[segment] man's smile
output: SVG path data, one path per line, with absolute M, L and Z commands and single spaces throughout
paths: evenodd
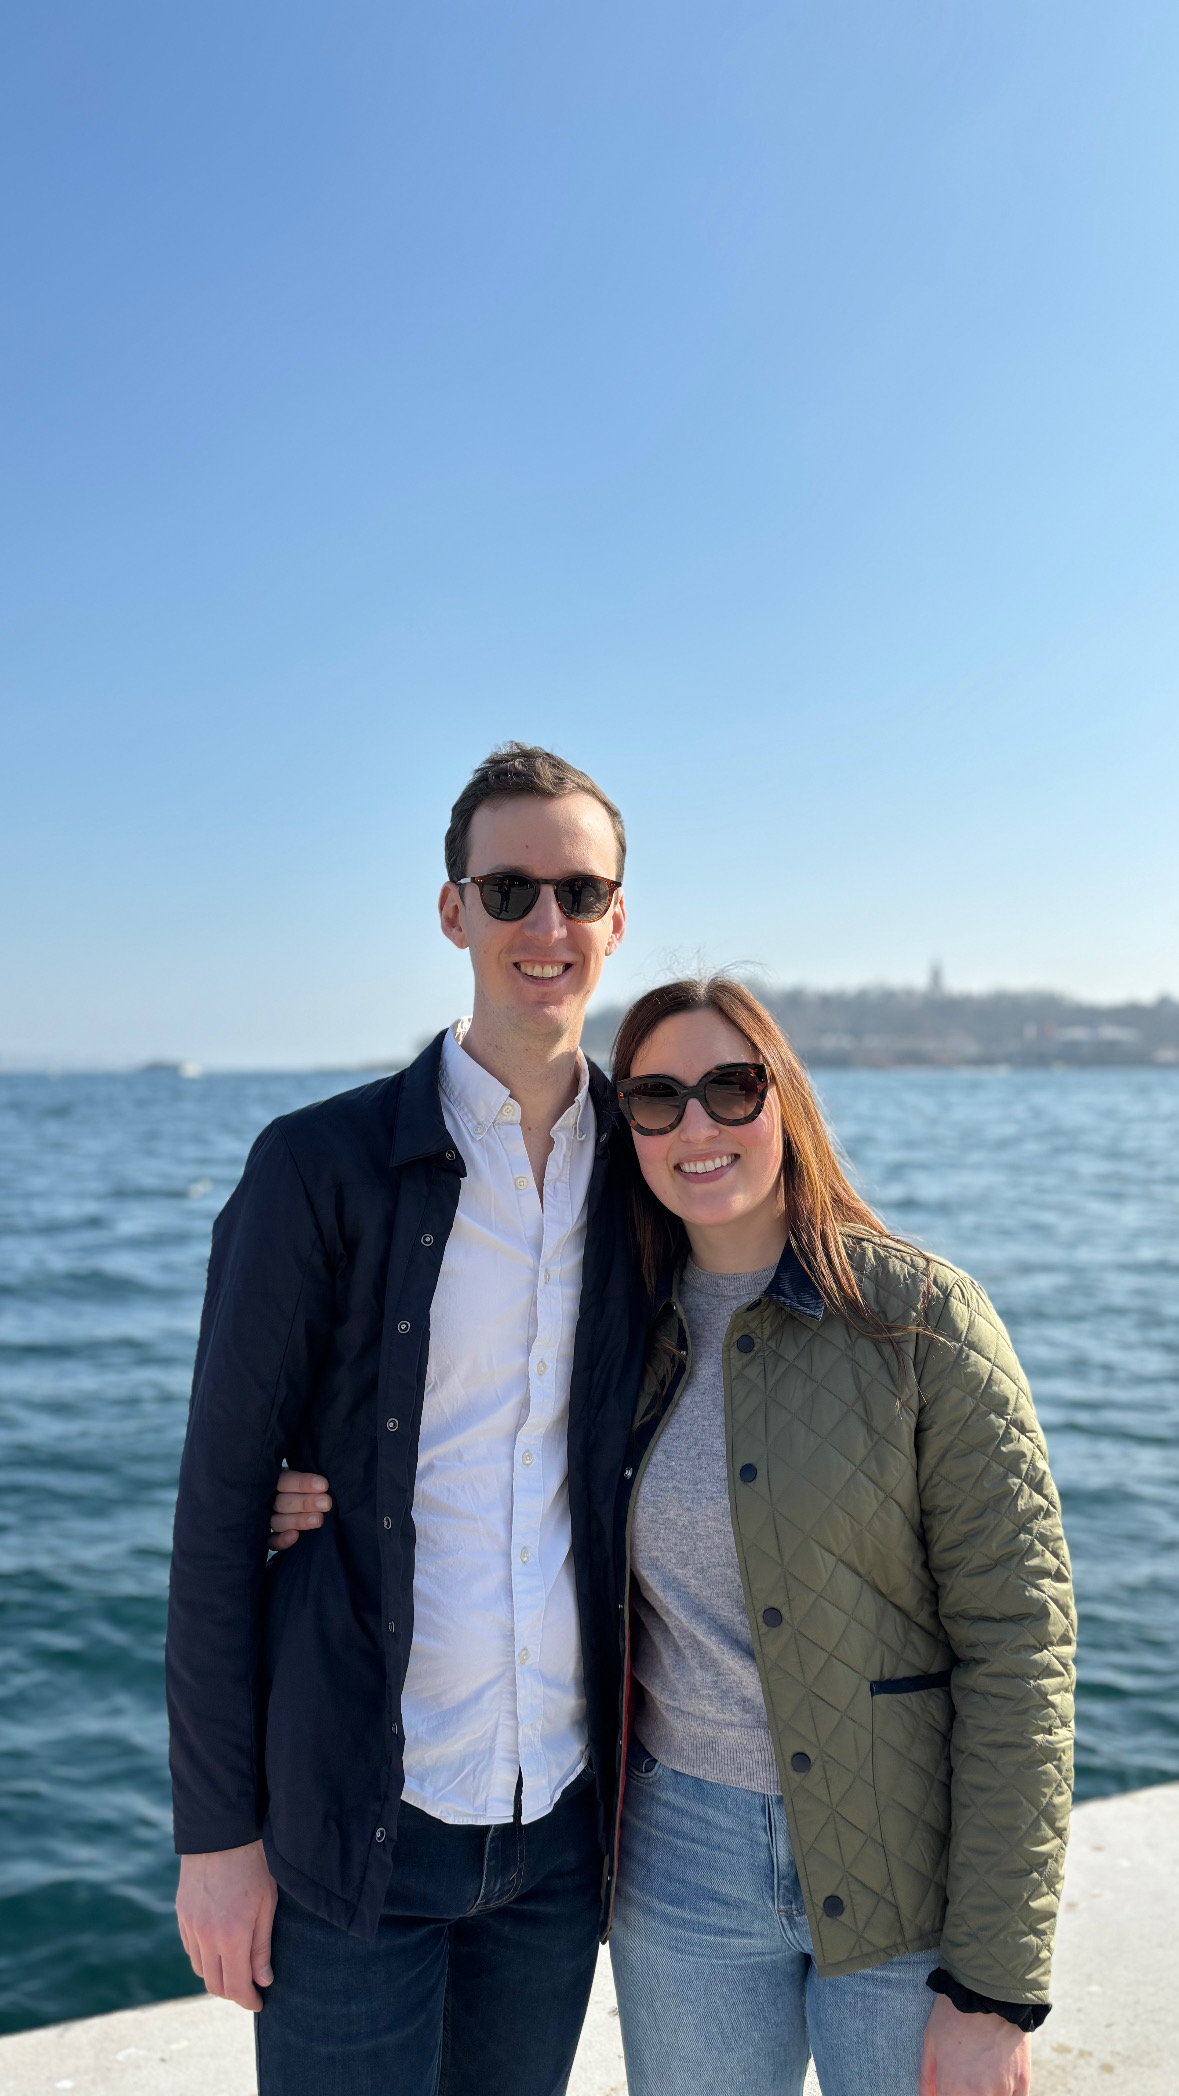
M 572 962 L 547 963 L 526 961 L 520 961 L 513 964 L 528 979 L 547 980 L 558 978 L 572 967 Z

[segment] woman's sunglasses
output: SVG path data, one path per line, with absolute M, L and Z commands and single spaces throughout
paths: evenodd
M 765 1065 L 740 1062 L 718 1066 L 706 1073 L 695 1085 L 688 1086 L 670 1076 L 658 1074 L 622 1079 L 615 1086 L 623 1114 L 636 1133 L 665 1134 L 675 1129 L 683 1119 L 689 1101 L 696 1098 L 713 1121 L 725 1127 L 750 1123 L 761 1113 L 767 1096 L 769 1080 Z
M 499 873 L 483 876 L 465 877 L 456 882 L 455 886 L 474 885 L 478 888 L 484 909 L 494 920 L 515 922 L 523 919 L 534 907 L 544 886 L 552 887 L 560 911 L 567 919 L 578 922 L 596 922 L 606 914 L 622 882 L 596 876 L 571 876 L 555 881 L 541 881 L 516 873 Z

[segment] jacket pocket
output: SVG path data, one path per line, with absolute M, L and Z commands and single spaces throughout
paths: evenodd
M 882 1841 L 906 1938 L 914 1943 L 938 1934 L 943 1924 L 950 1821 L 950 1747 L 954 1713 L 949 1688 L 950 1675 L 946 1673 L 890 1679 L 871 1683 L 873 1777 Z

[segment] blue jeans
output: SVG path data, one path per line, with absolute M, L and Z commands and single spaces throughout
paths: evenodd
M 635 1744 L 629 1754 L 611 1957 L 631 2096 L 800 2096 L 811 2052 L 824 2096 L 917 2096 L 924 2029 L 935 1999 L 924 1982 L 939 1961 L 935 1951 L 904 1956 L 849 1976 L 819 1978 L 781 1799 L 697 1779 L 668 1769 Z
M 602 1867 L 593 1783 L 579 1778 L 544 1819 L 527 1826 L 454 1827 L 403 1804 L 399 1815 L 393 1872 L 377 1939 L 368 1944 L 310 1913 L 280 1889 L 273 1936 L 273 1980 L 256 2021 L 260 2096 L 562 2096 L 570 2073 L 596 1964 Z

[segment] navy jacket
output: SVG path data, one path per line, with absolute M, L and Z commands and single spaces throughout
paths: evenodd
M 391 1866 L 402 1781 L 401 1694 L 413 1630 L 414 1527 L 412 1506 L 433 1294 L 465 1167 L 441 1114 L 438 1092 L 441 1034 L 406 1071 L 277 1120 L 256 1141 L 240 1184 L 216 1222 L 177 1505 L 167 1647 L 176 1848 L 181 1854 L 227 1849 L 262 1837 L 275 1880 L 312 1911 L 363 1938 L 375 1936 Z M 605 1848 L 617 1750 L 620 1677 L 618 1606 L 612 1550 L 614 1502 L 638 1386 L 649 1307 L 630 1252 L 622 1170 L 610 1139 L 619 1125 L 608 1079 L 589 1067 L 597 1130 L 569 1408 L 569 1494 L 590 1738 Z M 334 1510 L 292 1550 L 267 1559 L 269 1510 L 282 1458 L 330 1478 Z

